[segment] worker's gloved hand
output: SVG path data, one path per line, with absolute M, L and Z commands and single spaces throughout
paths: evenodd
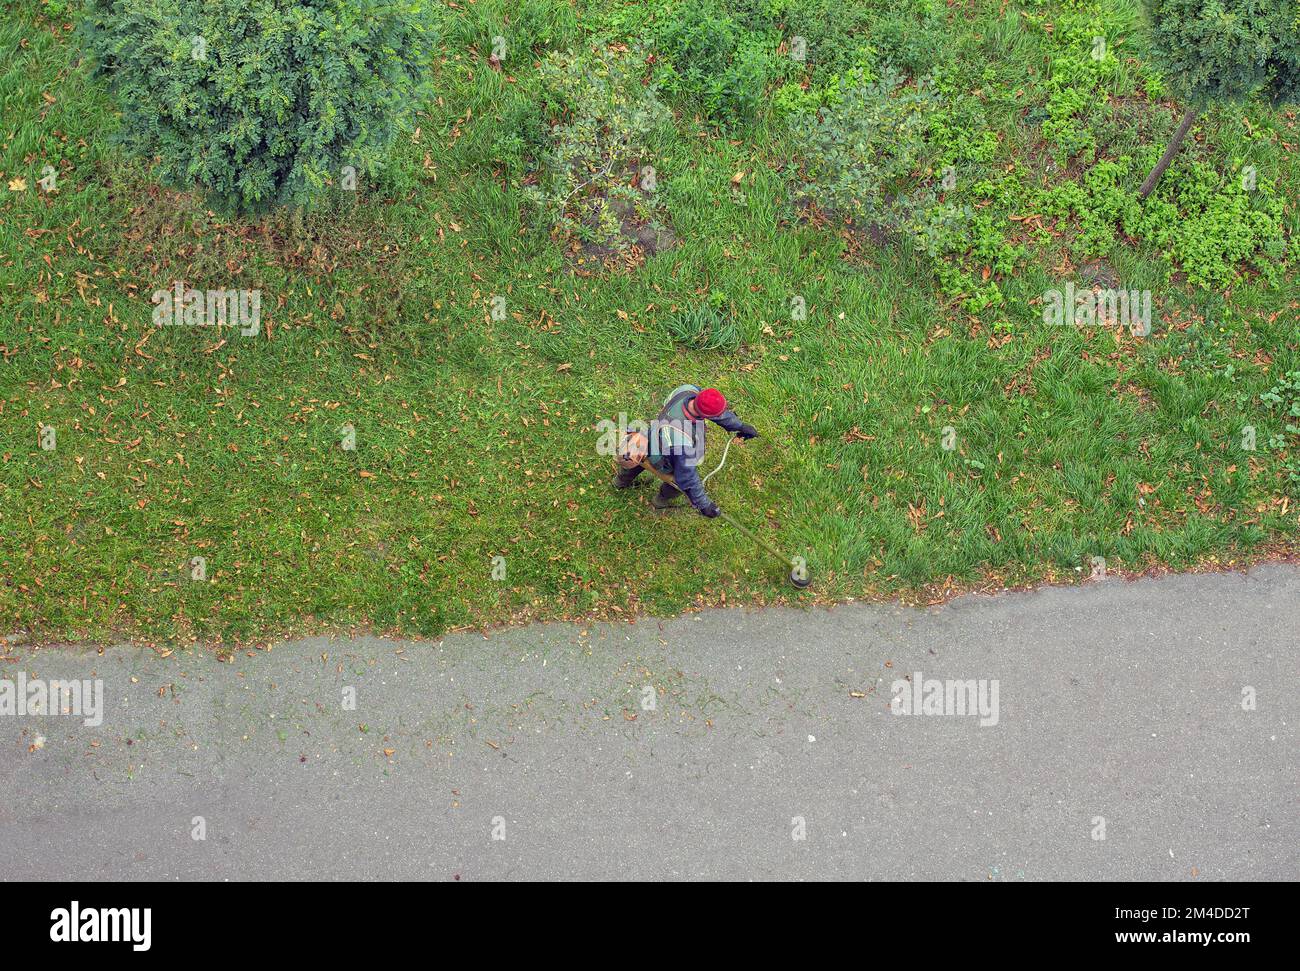
M 758 432 L 753 426 L 743 422 L 736 434 L 743 440 L 748 440 L 758 437 Z
M 720 515 L 721 511 L 719 507 L 714 502 L 702 507 L 698 510 L 700 514 L 708 518 L 714 518 Z

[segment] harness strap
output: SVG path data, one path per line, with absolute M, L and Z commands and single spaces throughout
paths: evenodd
M 663 420 L 665 415 L 676 405 L 680 402 L 684 402 L 687 397 L 693 397 L 697 392 L 687 390 L 678 393 L 669 399 L 664 405 L 659 414 L 660 420 Z

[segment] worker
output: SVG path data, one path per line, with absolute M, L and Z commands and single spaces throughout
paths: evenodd
M 685 494 L 694 508 L 709 519 L 718 516 L 721 510 L 707 495 L 696 468 L 705 451 L 705 429 L 711 420 L 743 440 L 755 438 L 759 434 L 753 426 L 743 422 L 730 410 L 722 393 L 716 389 L 687 384 L 677 388 L 667 397 L 657 419 L 651 423 L 648 435 L 638 431 L 629 432 L 620 444 L 618 455 L 619 471 L 612 482 L 616 489 L 630 488 L 648 463 L 659 475 L 671 478 L 672 482 L 663 481 L 651 504 L 658 509 L 669 509 L 679 495 Z

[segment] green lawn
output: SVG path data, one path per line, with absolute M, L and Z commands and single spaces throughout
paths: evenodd
M 1195 567 L 1296 551 L 1299 440 L 1263 395 L 1300 367 L 1300 288 L 1296 274 L 1300 133 L 1295 111 L 1249 107 L 1204 115 L 1166 180 L 1175 188 L 1197 161 L 1231 178 L 1247 162 L 1284 202 L 1288 247 L 1269 280 L 1253 264 L 1215 289 L 1192 283 L 1153 246 L 1117 233 L 1102 258 L 1126 285 L 1154 294 L 1151 336 L 1044 325 L 1039 295 L 1085 271 L 1078 214 L 1011 220 L 1020 197 L 1085 179 L 1122 144 L 1158 154 L 1178 108 L 1148 91 L 1136 5 L 1127 1 L 932 4 L 947 85 L 982 111 L 987 177 L 1004 180 L 986 208 L 1007 240 L 1026 248 L 1013 269 L 990 272 L 1002 300 L 982 309 L 939 279 L 933 262 L 906 240 L 879 247 L 833 218 L 802 218 L 790 195 L 798 175 L 788 122 L 773 109 L 725 131 L 680 97 L 653 146 L 661 200 L 678 245 L 620 268 L 573 267 L 562 242 L 526 213 L 517 162 L 500 156 L 502 140 L 537 101 L 537 60 L 548 50 L 637 36 L 655 5 L 524 2 L 487 1 L 440 6 L 445 34 L 434 76 L 439 94 L 401 138 L 390 189 L 363 189 L 294 233 L 289 220 L 221 221 L 197 197 L 155 185 L 150 166 L 111 144 L 115 109 L 81 62 L 69 10 L 18 0 L 0 28 L 0 629 L 30 629 L 43 638 L 246 639 L 352 624 L 426 634 L 522 618 L 679 611 L 703 604 L 936 596 L 945 591 L 1085 577 L 1096 555 L 1113 571 Z M 807 558 L 815 586 L 801 595 L 784 583 L 785 569 L 720 520 L 650 512 L 648 483 L 629 494 L 609 490 L 610 461 L 596 453 L 597 423 L 622 411 L 650 418 L 665 393 L 681 381 L 717 385 L 763 437 L 736 447 L 708 488 L 722 507 L 784 549 Z M 1046 68 L 1069 16 L 1099 18 L 1119 48 L 1119 63 L 1072 122 L 1097 158 L 1074 153 L 1055 163 L 1033 114 L 1050 104 Z M 152 326 L 150 295 L 180 278 L 192 287 L 261 289 L 262 332 Z M 672 338 L 676 314 L 712 300 L 739 331 L 735 349 L 692 351 Z M 485 60 L 496 33 L 529 33 L 532 50 L 493 72 Z M 861 31 L 900 4 L 844 4 L 861 8 Z M 205 582 L 185 579 L 193 556 L 205 558 Z M 58 171 L 54 194 L 37 185 L 47 164 Z M 725 436 L 717 429 L 704 468 L 715 465 Z M 57 448 L 40 448 L 40 426 L 55 428 Z M 342 425 L 355 427 L 355 451 L 340 447 Z M 492 297 L 505 295 L 505 320 L 492 319 Z M 962 265 L 983 284 L 978 251 Z M 792 319 L 791 297 L 803 297 L 807 319 Z M 1243 449 L 1245 426 L 1256 428 L 1257 449 Z M 505 580 L 493 579 L 493 557 L 504 556 Z

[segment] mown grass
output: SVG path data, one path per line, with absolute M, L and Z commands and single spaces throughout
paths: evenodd
M 0 27 L 0 108 L 0 626 L 57 638 L 256 638 L 322 624 L 426 632 L 528 617 L 676 611 L 700 604 L 790 600 L 784 569 L 717 520 L 650 514 L 647 489 L 614 494 L 595 426 L 621 411 L 649 417 L 666 390 L 685 380 L 718 385 L 764 437 L 733 449 L 709 490 L 724 508 L 810 563 L 820 598 L 908 595 L 1076 576 L 1098 555 L 1113 569 L 1179 568 L 1294 550 L 1298 511 L 1283 469 L 1290 453 L 1263 447 L 1284 421 L 1258 397 L 1300 363 L 1295 265 L 1279 287 L 1250 277 L 1214 294 L 1167 279 L 1155 252 L 1123 244 L 1108 257 L 1126 285 L 1155 291 L 1158 317 L 1147 341 L 1110 331 L 1044 327 L 1035 298 L 1075 272 L 1069 228 L 1036 243 L 1024 268 L 1003 281 L 1006 305 L 974 316 L 942 295 L 926 262 L 905 243 L 879 249 L 830 223 L 802 221 L 791 206 L 789 137 L 775 117 L 723 134 L 679 103 L 676 123 L 654 146 L 662 194 L 680 244 L 625 272 L 574 273 L 546 228 L 525 217 L 518 183 L 496 149 L 536 102 L 535 57 L 639 28 L 651 7 L 487 0 L 443 9 L 446 58 L 434 66 L 440 94 L 403 137 L 390 182 L 335 203 L 296 237 L 286 221 L 222 222 L 193 197 L 153 185 L 149 166 L 112 147 L 113 106 L 87 77 L 65 14 L 23 0 Z M 1029 167 L 1042 150 L 1021 109 L 1039 103 L 1045 37 L 1025 27 L 1016 5 L 970 1 L 944 14 L 951 52 L 968 68 L 969 87 L 1002 91 L 987 112 L 1005 158 Z M 1247 157 L 1282 188 L 1294 241 L 1300 134 L 1294 112 L 1215 111 L 1197 128 L 1202 151 L 1220 160 Z M 195 287 L 262 289 L 263 333 L 151 327 L 149 294 L 178 278 Z M 674 320 L 718 293 L 740 344 L 734 351 L 689 349 L 673 340 Z M 1133 3 L 1110 0 L 1094 6 L 1123 29 L 1127 72 L 1142 61 Z M 496 73 L 485 62 L 494 34 L 529 37 L 532 49 Z M 58 168 L 57 193 L 36 191 L 44 164 Z M 1153 105 L 1145 112 L 1157 141 L 1172 125 Z M 206 582 L 184 579 L 192 556 L 206 558 Z M 56 450 L 38 447 L 38 426 L 56 428 Z M 1240 448 L 1244 425 L 1257 427 L 1258 451 Z M 343 424 L 356 428 L 356 451 L 339 447 Z M 807 320 L 791 319 L 790 296 L 806 300 Z M 506 296 L 506 320 L 491 318 L 494 295 Z M 506 579 L 493 579 L 494 556 L 504 556 Z

